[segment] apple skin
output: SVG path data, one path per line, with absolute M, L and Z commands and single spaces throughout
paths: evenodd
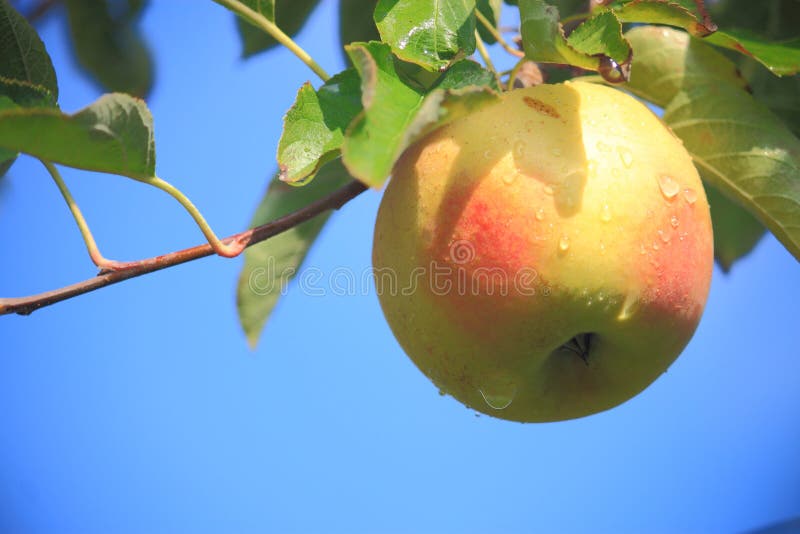
M 642 104 L 618 90 L 581 81 L 516 90 L 503 94 L 500 101 L 439 129 L 408 149 L 397 163 L 381 203 L 374 233 L 373 267 L 381 308 L 401 347 L 438 388 L 473 409 L 503 419 L 526 422 L 557 421 L 585 416 L 614 407 L 638 394 L 662 374 L 684 349 L 699 323 L 708 294 L 713 262 L 713 240 L 709 208 L 700 178 L 681 142 Z

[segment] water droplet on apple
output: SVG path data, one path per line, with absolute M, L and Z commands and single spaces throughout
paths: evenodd
M 594 160 L 588 160 L 587 165 L 587 171 L 588 175 L 593 175 L 596 173 L 597 165 L 596 161 Z
M 609 206 L 606 204 L 604 204 L 601 210 L 601 214 L 600 217 L 603 222 L 609 222 L 612 218 L 611 212 Z
M 652 245 L 653 250 L 659 250 L 660 247 L 659 247 L 658 243 L 654 242 Z
M 569 248 L 570 245 L 569 241 L 569 237 L 565 235 L 562 235 L 559 241 L 559 250 L 563 252 L 566 252 Z
M 664 243 L 668 243 L 670 240 L 670 234 L 662 230 L 658 230 L 657 232 L 660 238 Z
M 673 215 L 670 220 L 670 223 L 673 228 L 677 228 L 679 225 L 679 220 L 677 216 Z
M 640 244 L 640 253 L 641 255 L 645 255 L 647 252 L 644 244 Z
M 607 56 L 603 55 L 600 59 L 598 65 L 598 73 L 608 82 L 614 84 L 621 83 L 629 79 L 630 69 L 629 63 L 619 63 Z
M 544 193 L 551 196 L 554 194 L 554 190 L 552 186 L 548 185 L 547 184 L 544 188 Z
M 611 146 L 602 141 L 598 141 L 596 144 L 597 149 L 602 152 L 607 152 L 611 150 Z
M 605 254 L 606 248 L 605 244 L 601 241 L 600 240 L 599 246 L 600 252 L 601 254 Z
M 664 197 L 669 200 L 673 199 L 680 191 L 680 185 L 670 176 L 665 174 L 661 174 L 658 178 L 659 187 Z
M 511 380 L 494 380 L 492 384 L 488 384 L 478 390 L 488 406 L 496 410 L 502 410 L 508 408 L 512 403 L 516 394 L 516 386 Z
M 513 148 L 515 156 L 520 157 L 521 157 L 525 154 L 526 148 L 525 142 L 521 141 L 522 140 L 518 140 L 514 143 Z
M 516 177 L 514 173 L 509 172 L 502 177 L 504 183 L 508 185 L 512 184 L 515 180 Z
M 623 164 L 626 168 L 630 168 L 633 162 L 633 156 L 630 150 L 626 147 L 620 146 L 618 149 L 618 153 Z
M 483 155 L 484 159 L 489 159 L 490 157 L 490 152 L 489 150 L 485 150 Z
M 537 220 L 542 221 L 544 218 L 544 210 L 543 208 L 539 208 L 536 212 L 535 216 Z
M 687 188 L 683 190 L 683 196 L 686 201 L 690 204 L 694 204 L 695 203 L 697 199 L 697 195 L 696 191 L 690 188 Z

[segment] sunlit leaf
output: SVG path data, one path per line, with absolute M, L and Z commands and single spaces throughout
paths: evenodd
M 155 174 L 155 150 L 152 117 L 144 102 L 124 94 L 109 94 L 103 96 L 90 106 L 73 115 L 68 115 L 51 108 L 19 108 L 0 111 L 0 147 L 13 151 L 20 152 L 72 167 L 127 176 L 138 179 L 147 179 Z
M 745 91 L 735 86 L 706 84 L 682 91 L 670 102 L 665 111 L 664 120 L 682 140 L 705 178 L 727 196 L 736 200 L 760 219 L 796 258 L 800 258 L 800 141 L 766 108 Z
M 609 5 L 607 9 L 612 10 L 622 22 L 672 25 L 683 28 L 695 36 L 703 37 L 712 44 L 734 50 L 756 59 L 777 75 L 795 74 L 800 68 L 800 38 L 782 42 L 770 42 L 748 31 L 732 29 L 717 30 L 717 25 L 713 23 L 705 10 L 700 8 L 701 3 L 690 0 L 617 0 Z
M 278 161 L 281 173 L 281 179 L 288 182 L 296 182 L 313 175 L 321 164 L 337 156 L 341 147 L 345 130 L 362 108 L 361 101 L 361 80 L 354 69 L 349 69 L 331 78 L 316 92 L 309 83 L 304 84 L 298 93 L 295 103 L 285 116 L 283 130 L 278 148 Z
M 375 21 L 383 41 L 391 46 L 391 50 L 402 60 L 418 64 L 430 70 L 441 70 L 459 56 L 470 55 L 475 51 L 475 34 L 476 24 L 474 12 L 477 0 L 379 0 L 375 13 Z

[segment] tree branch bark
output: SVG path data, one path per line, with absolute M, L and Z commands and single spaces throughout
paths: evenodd
M 134 262 L 124 269 L 110 272 L 100 272 L 96 277 L 51 291 L 31 296 L 15 298 L 0 298 L 0 315 L 13 314 L 28 315 L 39 309 L 119 282 L 212 255 L 214 251 L 208 243 L 198 246 Z M 326 211 L 336 210 L 366 190 L 366 186 L 354 180 L 333 193 L 294 212 L 258 227 L 231 236 L 222 240 L 225 243 L 241 243 L 246 248 L 270 238 L 301 224 Z

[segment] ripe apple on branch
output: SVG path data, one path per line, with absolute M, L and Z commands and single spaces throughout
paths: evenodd
M 396 284 L 376 286 L 386 318 L 405 351 L 436 386 L 477 411 L 515 421 L 550 421 L 579 417 L 611 408 L 637 394 L 666 370 L 692 337 L 705 305 L 714 257 L 726 269 L 751 249 L 767 227 L 795 257 L 800 257 L 800 124 L 796 115 L 775 113 L 798 96 L 792 85 L 800 60 L 795 41 L 770 41 L 723 22 L 736 20 L 737 0 L 712 3 L 694 0 L 519 1 L 511 37 L 500 26 L 502 4 L 497 0 L 458 1 L 439 11 L 439 3 L 420 0 L 341 0 L 341 37 L 350 67 L 332 77 L 290 37 L 314 9 L 316 2 L 214 0 L 237 16 L 246 57 L 283 44 L 324 83 L 304 83 L 287 114 L 278 148 L 278 172 L 248 231 L 220 239 L 196 207 L 179 189 L 156 174 L 153 118 L 144 102 L 129 95 L 144 95 L 151 84 L 141 56 L 100 41 L 76 49 L 80 61 L 101 84 L 113 91 L 74 115 L 59 109 L 57 77 L 45 48 L 32 25 L 5 0 L 0 0 L 0 29 L 15 38 L 0 40 L 0 171 L 6 172 L 20 152 L 39 159 L 65 199 L 100 275 L 41 295 L 0 299 L 0 314 L 26 313 L 102 287 L 211 254 L 232 258 L 247 249 L 237 295 L 241 322 L 253 345 L 280 294 L 253 292 L 252 283 L 266 257 L 279 261 L 277 273 L 296 272 L 325 221 L 323 214 L 370 188 L 381 190 L 388 181 L 375 230 L 373 262 L 376 274 L 389 273 Z M 125 176 L 167 192 L 193 217 L 209 244 L 141 260 L 119 261 L 104 257 L 56 165 Z M 110 12 L 103 20 L 128 32 L 134 16 L 115 19 Z M 81 18 L 70 11 L 73 34 L 82 35 Z M 634 96 L 663 109 L 660 119 Z M 785 37 L 779 21 L 771 25 L 774 39 Z M 97 51 L 109 51 L 114 69 Z M 94 40 L 115 32 L 94 32 Z M 407 281 L 411 291 L 396 291 Z

